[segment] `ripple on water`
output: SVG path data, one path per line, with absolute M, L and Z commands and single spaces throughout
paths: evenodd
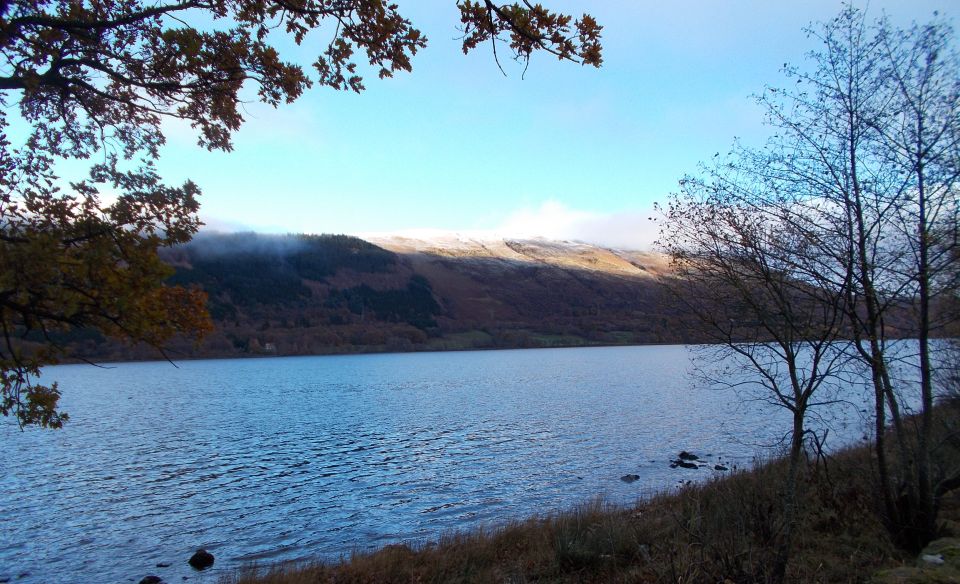
M 631 503 L 644 493 L 670 487 L 678 477 L 666 461 L 682 448 L 715 453 L 731 463 L 747 464 L 759 450 L 719 428 L 733 426 L 742 435 L 773 436 L 777 418 L 738 407 L 731 394 L 694 390 L 687 380 L 688 356 L 682 346 L 203 361 L 184 362 L 176 369 L 165 363 L 126 363 L 107 370 L 83 366 L 49 367 L 45 380 L 60 381 L 71 421 L 63 431 L 19 431 L 8 422 L 0 425 L 4 449 L 0 450 L 0 574 L 30 572 L 19 584 L 64 581 L 127 582 L 155 572 L 172 582 L 188 575 L 194 584 L 214 583 L 223 571 L 248 563 L 337 557 L 395 542 L 436 538 L 441 533 L 556 511 L 602 494 L 613 503 Z M 185 561 L 197 547 L 205 547 L 218 556 L 214 571 L 194 574 Z M 643 478 L 630 486 L 618 479 L 627 472 Z M 859 422 L 853 422 L 849 432 L 859 435 Z

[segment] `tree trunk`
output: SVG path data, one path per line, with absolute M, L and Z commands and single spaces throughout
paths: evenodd
M 920 309 L 918 338 L 919 346 L 921 385 L 921 423 L 918 441 L 917 464 L 917 487 L 919 499 L 917 523 L 918 535 L 921 539 L 916 543 L 921 547 L 935 536 L 935 516 L 934 493 L 931 482 L 930 469 L 930 438 L 932 430 L 932 414 L 933 404 L 932 373 L 929 350 L 930 320 L 929 244 L 930 236 L 927 223 L 927 205 L 924 176 L 924 166 L 921 158 L 917 164 L 918 192 L 918 218 L 919 262 L 917 274 Z M 917 150 L 918 154 L 923 152 L 923 126 L 922 119 L 918 122 L 918 139 Z
M 889 392 L 892 402 L 896 401 L 892 391 L 888 392 L 889 380 L 886 376 L 885 355 L 880 345 L 881 329 L 880 303 L 872 277 L 873 260 L 867 238 L 868 232 L 863 205 L 863 197 L 858 175 L 857 136 L 858 121 L 853 113 L 849 111 L 847 120 L 848 158 L 852 192 L 845 197 L 848 216 L 853 221 L 852 230 L 855 257 L 849 267 L 856 272 L 855 280 L 861 286 L 866 313 L 865 331 L 869 344 L 868 362 L 870 366 L 875 397 L 875 444 L 878 468 L 878 479 L 889 527 L 898 532 L 900 522 L 898 509 L 892 494 L 892 487 L 885 447 L 886 419 L 886 403 Z M 860 320 L 857 314 L 857 306 L 850 306 L 850 314 L 855 323 Z M 862 347 L 858 342 L 858 350 L 862 351 Z
M 797 485 L 800 467 L 802 463 L 804 427 L 805 406 L 799 405 L 793 412 L 793 424 L 789 457 L 788 477 L 784 489 L 783 509 L 784 525 L 782 535 L 779 543 L 773 571 L 773 581 L 777 584 L 784 582 L 792 548 L 792 539 L 796 517 L 797 497 Z

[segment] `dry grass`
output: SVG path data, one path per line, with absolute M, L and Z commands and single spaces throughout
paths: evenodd
M 512 523 L 496 530 L 444 536 L 438 542 L 415 549 L 405 545 L 392 545 L 372 553 L 356 554 L 341 563 L 304 566 L 278 566 L 255 573 L 242 573 L 226 580 L 226 584 L 380 583 L 593 582 L 736 583 L 769 581 L 774 545 L 782 527 L 781 492 L 787 465 L 775 460 L 748 472 L 739 472 L 704 484 L 687 486 L 677 492 L 655 496 L 634 509 L 613 508 L 597 500 L 562 514 Z M 803 472 L 794 552 L 788 567 L 788 582 L 864 582 L 879 569 L 913 561 L 910 555 L 894 547 L 880 519 L 879 501 L 874 495 L 872 453 L 863 447 L 840 452 L 825 463 L 811 460 Z M 955 498 L 944 504 L 942 515 L 949 530 L 960 520 L 960 506 Z M 953 404 L 941 409 L 948 418 L 960 419 L 960 406 Z M 960 461 L 960 453 L 955 448 L 946 454 Z

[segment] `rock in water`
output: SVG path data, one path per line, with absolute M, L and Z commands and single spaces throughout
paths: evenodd
M 685 461 L 694 461 L 700 458 L 698 456 L 693 454 L 686 451 L 681 451 L 679 454 L 679 459 Z
M 730 470 L 726 466 L 719 464 L 714 465 L 714 470 L 719 471 L 725 471 Z
M 620 480 L 629 483 L 635 482 L 636 481 L 640 479 L 639 475 L 633 474 L 628 474 L 621 477 Z
M 188 561 L 190 566 L 197 570 L 204 570 L 210 567 L 214 564 L 214 555 L 204 549 L 198 549 L 191 557 Z
M 163 580 L 159 576 L 153 575 L 149 575 L 144 577 L 144 578 L 140 580 L 139 584 L 163 584 Z

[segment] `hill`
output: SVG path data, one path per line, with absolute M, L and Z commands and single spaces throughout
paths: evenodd
M 164 259 L 176 269 L 171 284 L 200 286 L 209 293 L 209 307 L 217 328 L 199 347 L 181 341 L 171 344 L 170 357 L 218 357 L 263 354 L 290 355 L 362 352 L 686 342 L 690 340 L 664 302 L 664 291 L 657 278 L 668 272 L 666 257 L 656 253 L 609 249 L 584 243 L 538 239 L 484 239 L 449 235 L 431 238 L 379 237 L 366 240 L 344 235 L 276 235 L 240 234 L 202 234 L 190 243 L 164 252 Z M 123 347 L 95 335 L 75 335 L 70 340 L 79 356 L 100 359 L 154 358 L 157 354 L 148 347 Z

